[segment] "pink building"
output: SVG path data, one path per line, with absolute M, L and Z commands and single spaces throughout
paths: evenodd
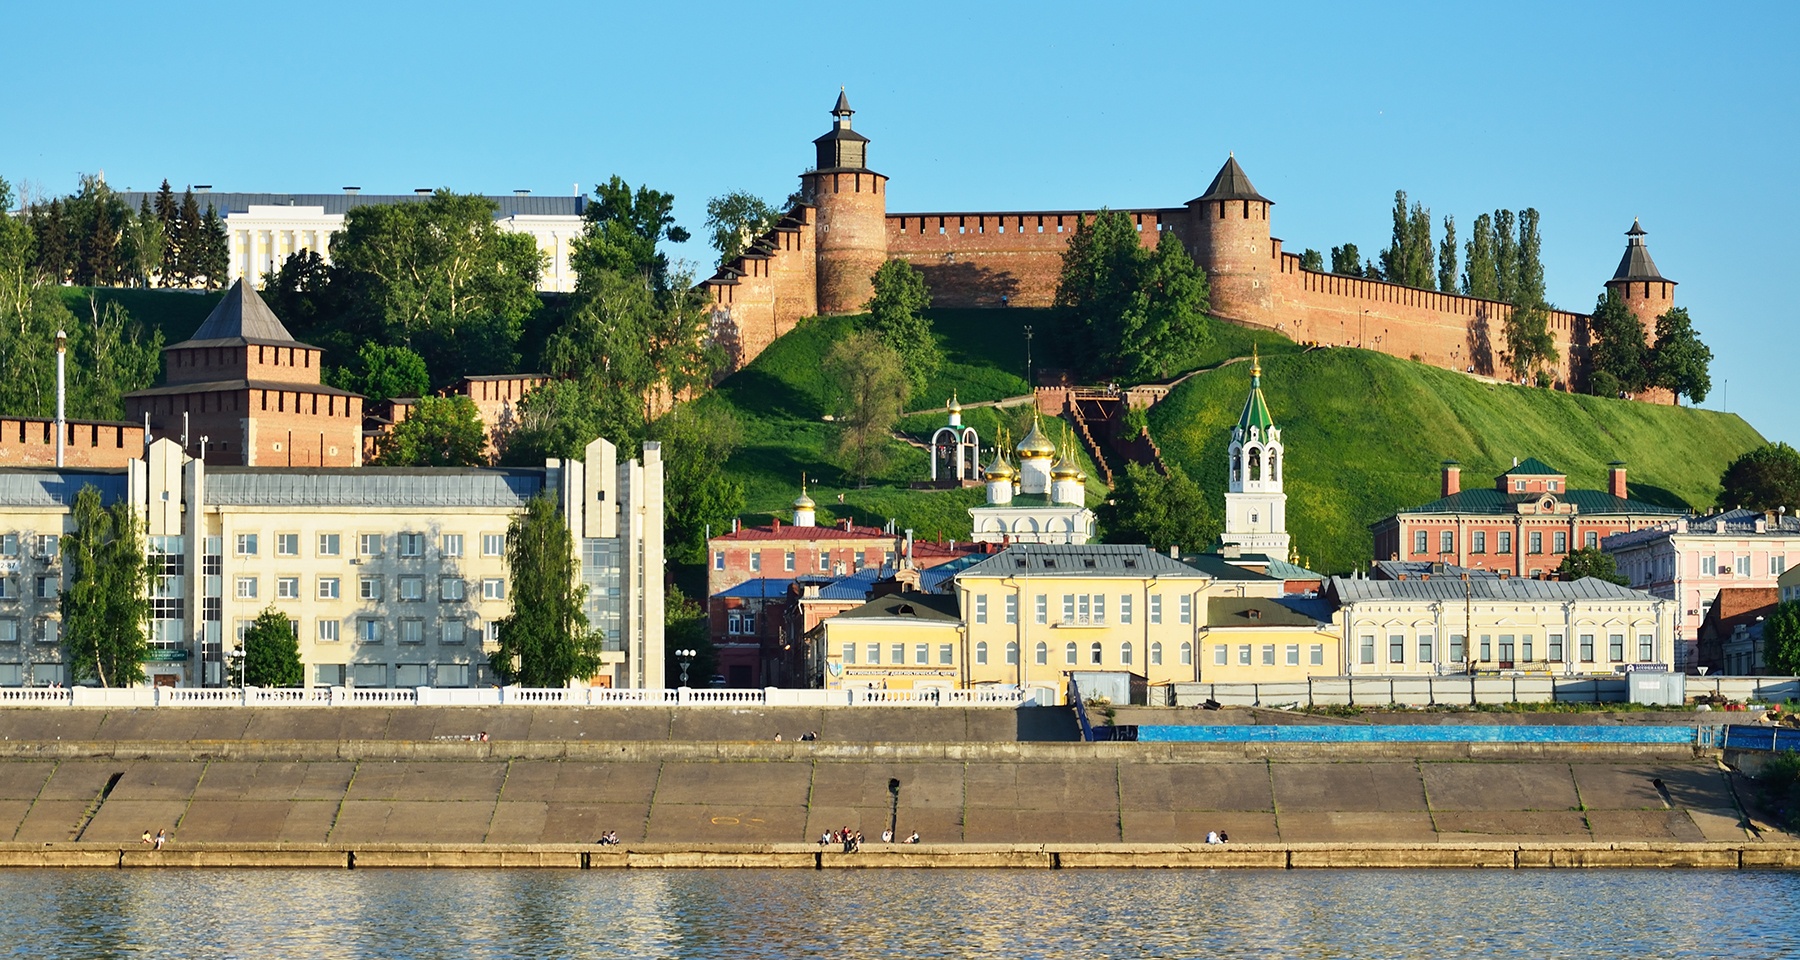
M 1620 573 L 1629 578 L 1631 586 L 1660 597 L 1677 600 L 1676 637 L 1677 669 L 1697 667 L 1697 643 L 1700 628 L 1722 587 L 1775 589 L 1788 568 L 1800 566 L 1800 517 L 1738 509 L 1696 518 L 1681 518 L 1654 528 L 1618 534 L 1602 539 L 1602 548 L 1615 558 Z

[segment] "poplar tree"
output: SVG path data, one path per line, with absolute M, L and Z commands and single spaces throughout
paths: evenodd
M 146 630 L 149 617 L 148 575 L 139 523 L 128 502 L 122 499 L 109 510 L 102 504 L 99 491 L 89 483 L 77 493 L 72 509 L 75 530 L 63 538 L 61 551 L 70 586 L 61 596 L 62 638 L 74 682 L 93 680 L 103 687 L 121 687 L 141 683 L 145 677 L 142 664 L 148 649 Z
M 1511 210 L 1495 210 L 1492 223 L 1492 243 L 1495 298 L 1507 303 L 1517 303 L 1518 282 L 1518 246 L 1515 230 L 1515 216 Z
M 540 494 L 528 502 L 524 513 L 514 518 L 508 530 L 507 547 L 512 613 L 497 622 L 497 649 L 489 656 L 490 667 L 504 684 L 540 688 L 564 687 L 573 679 L 590 679 L 599 668 L 604 637 L 591 629 L 582 607 L 587 588 L 578 582 L 572 538 L 552 495 Z
M 1434 285 L 1434 255 L 1429 211 L 1416 201 L 1408 208 L 1406 191 L 1397 189 L 1392 213 L 1393 221 L 1390 246 L 1381 252 L 1382 274 L 1387 281 L 1415 288 L 1430 289 Z
M 1331 248 L 1331 273 L 1346 276 L 1363 276 L 1363 265 L 1357 245 L 1353 243 L 1347 243 L 1342 246 L 1335 246 Z
M 1523 306 L 1549 306 L 1546 296 L 1544 273 L 1541 258 L 1541 238 L 1539 232 L 1539 212 L 1533 208 L 1525 208 L 1518 213 L 1514 302 Z
M 1443 293 L 1457 293 L 1457 258 L 1458 252 L 1454 218 L 1447 214 L 1443 219 L 1444 235 L 1439 245 L 1437 272 L 1438 289 Z
M 1466 245 L 1462 290 L 1465 295 L 1476 298 L 1490 300 L 1501 299 L 1496 284 L 1495 254 L 1492 216 L 1484 213 L 1475 218 L 1471 238 Z

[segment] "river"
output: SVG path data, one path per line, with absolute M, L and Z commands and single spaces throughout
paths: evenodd
M 162 957 L 185 958 L 712 958 L 870 957 L 1245 958 L 1757 958 L 1793 955 L 1800 918 L 1800 874 L 1778 872 L 1521 870 L 1517 871 L 1037 871 L 875 870 L 791 871 L 331 871 L 163 870 L 0 871 L 0 955 L 37 958 Z

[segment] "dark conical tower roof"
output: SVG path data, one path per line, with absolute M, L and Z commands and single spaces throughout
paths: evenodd
M 1220 169 L 1205 193 L 1196 201 L 1229 200 L 1252 200 L 1273 203 L 1257 192 L 1233 154 Z
M 842 90 L 831 113 L 836 119 L 832 129 L 814 140 L 816 155 L 815 169 L 820 171 L 835 170 L 860 171 L 868 169 L 866 164 L 868 138 L 851 129 L 851 114 L 855 112 L 848 104 L 846 93 Z
M 240 278 L 228 291 L 189 340 L 172 347 L 192 347 L 238 345 L 249 343 L 305 346 L 298 343 L 252 287 L 248 286 Z
M 847 95 L 844 89 L 840 87 L 840 94 L 831 113 L 835 116 L 847 116 L 855 112 L 850 106 L 847 99 Z
M 1617 281 L 1655 281 L 1672 282 L 1660 274 L 1649 253 L 1643 239 L 1647 233 L 1635 218 L 1632 227 L 1627 233 L 1629 243 L 1612 280 Z

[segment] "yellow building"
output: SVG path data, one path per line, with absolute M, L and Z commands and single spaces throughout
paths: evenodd
M 1213 597 L 1208 600 L 1208 615 L 1198 640 L 1201 655 L 1195 669 L 1150 676 L 1150 682 L 1264 683 L 1302 680 L 1316 676 L 1341 676 L 1341 640 L 1325 605 L 1315 598 Z
M 953 689 L 962 687 L 962 641 L 965 630 L 957 611 L 957 598 L 951 595 L 904 592 L 877 598 L 865 604 L 822 621 L 824 662 L 822 685 L 825 689 Z

